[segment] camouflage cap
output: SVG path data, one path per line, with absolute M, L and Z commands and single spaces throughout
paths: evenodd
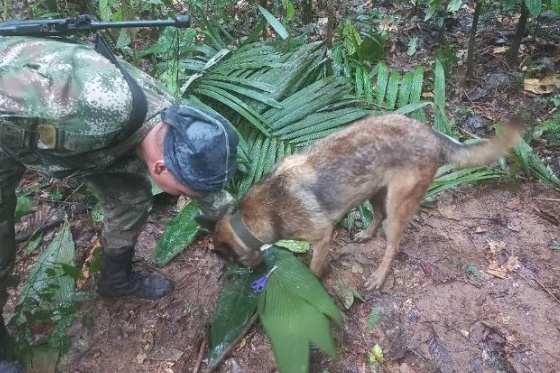
M 164 140 L 164 161 L 166 166 L 177 179 L 183 184 L 194 191 L 202 193 L 214 192 L 222 189 L 231 178 L 236 170 L 236 158 L 238 139 L 237 135 L 230 123 L 223 116 L 208 110 L 181 105 L 172 105 L 161 113 L 162 121 L 171 126 Z

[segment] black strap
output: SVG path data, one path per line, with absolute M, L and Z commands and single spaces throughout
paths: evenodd
M 143 90 L 134 79 L 119 62 L 112 51 L 112 50 L 101 34 L 96 34 L 95 45 L 95 50 L 108 59 L 119 68 L 128 84 L 130 88 L 133 100 L 132 105 L 132 111 L 128 121 L 124 124 L 121 132 L 116 136 L 111 145 L 122 142 L 128 138 L 141 127 L 145 120 L 147 112 L 147 100 Z
M 264 243 L 257 238 L 248 230 L 246 226 L 243 222 L 239 213 L 236 213 L 230 217 L 230 224 L 233 231 L 243 243 L 253 250 L 259 250 Z

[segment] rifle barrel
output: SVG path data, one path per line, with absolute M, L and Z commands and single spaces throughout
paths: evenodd
M 92 22 L 92 26 L 96 28 L 113 28 L 136 27 L 150 27 L 167 26 L 186 27 L 190 27 L 190 20 L 189 16 L 185 15 L 177 15 L 174 19 L 160 20 L 135 20 L 127 21 L 105 22 Z
M 80 15 L 74 18 L 48 19 L 18 20 L 11 20 L 4 23 L 0 23 L 0 36 L 63 36 L 81 32 L 90 32 L 98 29 L 109 28 L 146 27 L 155 27 L 174 26 L 180 28 L 185 28 L 190 26 L 190 17 L 187 15 L 177 15 L 173 19 L 161 20 L 137 20 L 127 21 L 99 22 L 95 21 L 88 15 Z

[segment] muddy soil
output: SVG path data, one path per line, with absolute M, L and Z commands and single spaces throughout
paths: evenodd
M 538 184 L 518 184 L 491 182 L 472 187 L 464 187 L 440 195 L 435 205 L 421 210 L 407 230 L 391 274 L 381 292 L 366 292 L 363 287 L 365 279 L 381 259 L 385 241 L 382 235 L 367 244 L 348 243 L 352 233 L 342 228 L 337 233 L 338 249 L 331 253 L 328 273 L 322 282 L 344 313 L 344 327 L 333 330 L 339 347 L 338 357 L 331 359 L 317 352 L 312 355 L 312 372 L 344 373 L 373 371 L 368 361 L 368 351 L 377 342 L 383 349 L 386 361 L 375 369 L 379 372 L 530 372 L 549 373 L 558 372 L 560 336 L 560 250 L 552 250 L 552 245 L 559 242 L 560 195 Z M 85 313 L 94 319 L 93 327 L 84 327 L 78 321 L 70 332 L 72 350 L 61 366 L 61 371 L 70 373 L 103 372 L 149 373 L 193 372 L 201 349 L 206 353 L 205 339 L 223 279 L 223 264 L 209 252 L 210 241 L 203 236 L 179 258 L 160 271 L 175 280 L 177 288 L 168 298 L 157 302 L 122 299 L 110 301 L 95 297 L 83 304 L 77 319 Z M 223 363 L 217 372 L 276 373 L 272 352 L 261 327 L 257 325 Z M 154 241 L 163 229 L 162 224 L 152 220 L 140 238 L 138 257 L 152 257 Z M 365 298 L 345 309 L 343 286 L 354 288 Z M 204 360 L 199 370 L 204 372 Z

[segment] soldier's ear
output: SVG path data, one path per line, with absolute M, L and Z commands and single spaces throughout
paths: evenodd
M 199 224 L 201 228 L 210 232 L 213 232 L 217 223 L 219 219 L 219 217 L 212 216 L 206 215 L 200 215 L 195 217 L 195 221 Z

